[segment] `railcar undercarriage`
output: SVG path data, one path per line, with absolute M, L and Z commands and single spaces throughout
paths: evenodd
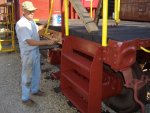
M 150 32 L 148 32 L 150 28 L 150 24 L 148 23 L 140 23 L 138 22 L 122 21 L 119 26 L 116 26 L 111 22 L 108 29 L 108 47 L 104 47 L 100 49 L 102 52 L 103 65 L 102 94 L 102 99 L 106 105 L 107 105 L 118 113 L 132 113 L 142 108 L 142 112 L 144 113 L 144 105 L 148 103 L 150 100 L 150 94 L 149 96 L 150 90 L 150 54 L 140 49 L 142 47 L 149 49 L 150 47 Z M 70 30 L 70 35 L 68 39 L 76 41 L 74 38 L 81 38 L 85 40 L 90 40 L 89 44 L 91 41 L 92 42 L 101 43 L 101 30 L 97 32 L 91 33 L 87 33 L 86 29 L 85 29 L 79 21 L 71 21 Z M 64 85 L 62 87 L 63 93 L 76 105 L 76 101 L 67 95 L 71 94 L 69 92 L 66 94 Z M 84 49 L 79 47 L 79 53 L 85 54 L 83 56 L 80 54 L 83 57 L 89 57 L 86 52 L 81 49 Z M 80 41 L 83 42 L 84 46 L 88 48 L 90 44 L 86 45 L 86 41 Z M 82 91 L 78 91 L 79 95 L 84 98 L 83 94 L 82 96 Z M 81 77 L 82 75 L 78 69 L 75 71 L 79 72 Z M 74 83 L 72 83 L 71 87 L 74 88 Z M 76 48 L 72 47 L 72 49 L 78 51 Z M 73 45 L 71 46 L 80 46 L 77 44 Z M 82 108 L 77 108 L 82 111 L 83 113 Z M 71 68 L 76 68 L 78 67 L 74 66 Z M 101 28 L 101 25 L 99 25 L 99 28 Z M 71 66 L 73 65 L 69 64 L 67 64 Z M 81 43 L 77 41 L 78 43 L 83 44 Z M 82 86 L 83 85 L 79 86 L 81 88 Z M 62 54 L 66 54 L 68 53 L 64 53 Z M 62 83 L 66 85 L 68 84 Z M 62 64 L 63 65 L 67 63 Z M 72 42 L 71 40 L 70 43 Z M 65 42 L 64 45 L 65 47 Z M 63 50 L 66 51 L 68 50 Z M 75 61 L 70 61 L 73 62 Z

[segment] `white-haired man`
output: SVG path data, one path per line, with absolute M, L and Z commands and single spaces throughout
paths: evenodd
M 20 20 L 16 23 L 16 28 L 15 26 L 17 36 L 19 43 L 21 57 L 22 63 L 22 74 L 21 72 L 22 80 L 22 103 L 23 103 L 30 106 L 34 105 L 36 103 L 30 98 L 30 94 L 36 95 L 39 96 L 43 96 L 44 94 L 44 92 L 40 91 L 40 82 L 41 76 L 40 59 L 39 46 L 46 45 L 51 45 L 57 42 L 58 39 L 53 38 L 50 40 L 40 40 L 39 36 L 38 31 L 42 29 L 45 26 L 37 26 L 35 22 L 33 21 L 34 13 L 37 9 L 30 1 L 25 1 L 22 3 L 22 7 L 23 15 Z

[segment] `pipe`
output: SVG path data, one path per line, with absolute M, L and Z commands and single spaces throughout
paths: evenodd
M 139 100 L 138 95 L 138 86 L 141 86 L 143 83 L 143 81 L 139 80 L 141 81 L 136 81 L 136 83 L 134 85 L 134 97 L 135 101 L 139 104 L 141 108 L 141 112 L 144 113 L 145 113 L 145 108 L 143 103 Z
M 67 21 L 69 21 L 68 17 L 69 19 L 68 14 L 68 0 L 64 0 L 65 2 L 64 1 L 65 13 L 65 32 L 66 36 L 69 36 L 69 22 Z
M 140 49 L 144 51 L 145 52 L 150 53 L 150 50 L 147 49 L 141 46 Z
M 107 32 L 108 26 L 108 0 L 103 0 L 103 14 L 102 27 L 102 46 L 106 47 L 107 45 L 107 34 L 108 30 Z

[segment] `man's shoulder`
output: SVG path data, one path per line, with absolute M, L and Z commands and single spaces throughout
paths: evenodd
M 20 19 L 16 24 L 16 26 L 23 27 L 28 27 L 29 25 L 28 26 L 28 21 L 24 18 L 23 17 L 21 18 Z
M 23 22 L 24 20 L 25 19 L 21 17 L 17 22 L 17 24 L 19 24 Z

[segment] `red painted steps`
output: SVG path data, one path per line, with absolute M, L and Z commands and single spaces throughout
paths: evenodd
M 99 113 L 101 112 L 101 108 L 102 92 L 102 78 L 103 68 L 102 63 L 103 65 L 102 58 L 102 48 L 99 43 L 98 45 L 97 43 L 82 39 L 71 36 L 70 37 L 65 39 L 62 50 L 61 63 L 61 89 L 62 93 L 66 96 L 77 109 L 83 113 Z

